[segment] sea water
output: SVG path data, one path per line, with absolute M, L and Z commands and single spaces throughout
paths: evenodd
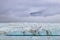
M 8 34 L 8 35 L 24 35 L 23 32 L 25 29 L 31 29 L 33 27 L 33 28 L 37 26 L 38 27 L 38 26 L 41 26 L 41 28 L 39 29 L 39 31 L 36 32 L 36 35 L 38 35 L 38 32 L 40 32 L 40 35 L 48 35 L 46 34 L 46 31 L 44 31 L 44 30 L 48 30 L 49 31 L 49 35 L 60 35 L 60 23 L 0 23 L 0 31 L 7 32 L 6 34 L 2 33 L 3 36 L 0 35 L 0 40 L 60 40 L 60 36 L 6 36 Z M 28 32 L 25 33 L 25 35 L 32 35 L 32 33 Z M 43 29 L 45 29 L 43 30 Z M 1 33 L 0 33 L 1 34 Z

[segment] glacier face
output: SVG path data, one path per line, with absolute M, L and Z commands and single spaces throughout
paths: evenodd
M 3 34 L 8 35 L 6 34 L 11 35 L 33 35 L 35 33 L 35 35 L 60 35 L 59 32 L 60 34 L 60 23 L 0 23 L 0 34 Z M 39 29 L 39 27 L 40 27 L 40 28 Z M 35 31 L 36 31 L 37 32 L 35 32 Z M 48 33 L 47 34 L 47 32 L 48 32 Z
M 60 23 L 0 23 L 0 33 L 1 35 L 0 35 L 0 40 L 60 40 L 60 36 L 1 36 L 2 35 L 4 34 L 5 35 L 7 35 L 3 32 L 7 32 L 8 35 L 21 35 L 19 34 L 23 35 L 23 33 L 21 33 L 27 29 L 28 30 L 29 30 L 33 28 L 35 28 L 33 29 L 39 28 L 40 33 L 42 34 L 40 35 L 46 35 L 46 32 L 42 29 L 50 30 L 48 31 L 52 32 L 53 35 L 57 35 L 56 34 L 60 35 L 59 32 L 60 34 Z M 26 34 L 24 35 L 33 35 L 31 33 L 26 31 Z M 3 33 L 1 34 L 1 31 Z M 41 28 L 38 27 L 40 26 Z M 38 32 L 38 31 L 37 30 L 37 32 Z M 37 34 L 37 33 L 36 32 L 36 34 Z

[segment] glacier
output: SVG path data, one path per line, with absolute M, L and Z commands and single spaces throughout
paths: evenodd
M 37 35 L 60 35 L 60 23 L 0 23 L 0 34 L 7 35 L 34 35 L 32 34 Z M 31 31 L 32 29 L 32 33 Z M 39 27 L 40 27 L 40 28 L 39 29 Z M 35 31 L 37 32 L 34 32 Z
M 0 23 L 0 40 L 60 40 L 60 36 L 13 36 L 16 35 L 32 35 L 32 33 L 25 30 L 27 30 L 39 28 L 39 30 L 36 30 L 38 31 L 34 34 L 37 35 L 39 34 L 37 33 L 40 32 L 40 35 L 47 35 L 46 31 L 47 29 L 49 33 L 48 35 L 60 35 L 60 23 L 27 23 L 23 22 L 25 23 Z M 12 36 L 6 36 L 8 35 L 14 35 Z M 25 31 L 25 34 L 22 32 Z M 40 26 L 41 28 L 38 27 Z M 1 32 L 2 32 L 2 33 L 1 34 Z M 5 34 L 5 32 L 6 32 L 6 33 Z

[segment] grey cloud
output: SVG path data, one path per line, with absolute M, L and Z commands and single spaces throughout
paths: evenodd
M 31 12 L 30 15 L 35 16 L 52 16 L 58 14 L 60 14 L 60 7 L 54 7 L 56 6 L 52 7 L 54 6 L 47 8 L 40 11 L 35 12 Z
M 25 18 L 20 20 L 20 21 L 25 22 L 38 22 L 42 23 L 40 22 L 47 23 L 60 23 L 60 17 L 59 19 L 60 15 L 53 15 L 55 16 L 43 17 L 39 16 L 41 17 L 37 16 L 39 17 L 25 17 Z
M 24 22 L 25 21 L 29 22 L 29 21 L 33 22 L 34 21 L 38 22 L 39 20 L 40 22 L 58 22 L 59 21 L 60 22 L 59 20 L 60 20 L 59 18 L 60 16 L 59 17 L 55 15 L 60 15 L 60 12 L 59 11 L 60 11 L 60 0 L 0 0 L 0 22 Z M 37 17 L 36 16 L 35 17 L 34 16 L 33 17 L 30 15 L 30 13 L 35 13 L 35 12 L 38 12 L 46 8 L 48 8 L 48 9 L 46 9 L 47 10 L 40 14 L 40 16 L 37 16 Z M 47 17 L 43 17 L 43 16 L 47 16 Z M 57 18 L 59 19 L 58 21 L 57 21 Z M 52 21 L 55 20 L 55 21 Z M 54 17 L 52 18 L 52 17 Z M 49 18 L 51 18 L 49 19 Z M 55 18 L 53 19 L 53 18 Z M 38 13 L 39 14 L 39 13 Z M 51 17 L 50 17 L 51 16 Z M 57 17 L 57 18 L 56 17 Z M 51 19 L 52 18 L 52 19 Z M 31 19 L 31 20 L 30 20 Z

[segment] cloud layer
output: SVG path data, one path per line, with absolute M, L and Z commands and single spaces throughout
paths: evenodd
M 0 22 L 49 22 L 53 23 L 51 22 L 58 23 L 60 22 L 60 17 L 59 19 L 60 15 L 60 0 L 0 0 Z M 32 12 L 33 15 L 31 15 Z M 41 13 L 41 11 L 42 11 L 42 12 Z M 35 13 L 37 14 L 34 14 Z M 35 16 L 34 17 L 34 15 L 35 15 Z

